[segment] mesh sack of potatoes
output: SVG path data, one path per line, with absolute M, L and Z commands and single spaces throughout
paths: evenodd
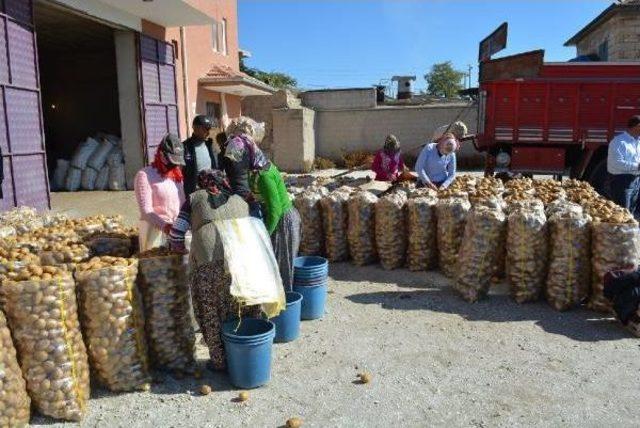
M 361 266 L 373 263 L 377 258 L 375 235 L 375 209 L 378 198 L 370 192 L 366 191 L 361 191 L 356 193 L 348 200 L 348 234 L 349 250 L 354 264 Z
M 66 242 L 53 242 L 43 247 L 43 248 L 38 254 L 40 260 L 40 264 L 44 266 L 63 266 L 69 269 L 75 264 L 85 261 L 90 257 L 90 251 L 88 247 L 81 243 L 72 241 Z
M 0 283 L 6 279 L 15 279 L 19 276 L 21 272 L 29 266 L 39 265 L 40 261 L 37 255 L 33 254 L 28 248 L 22 247 L 8 249 L 0 247 Z
M 327 258 L 332 262 L 343 261 L 349 259 L 349 252 L 347 235 L 348 223 L 348 208 L 347 203 L 353 191 L 349 188 L 345 187 L 341 187 L 321 199 L 323 225 Z
M 73 421 L 80 421 L 84 414 L 90 391 L 89 386 L 89 369 L 86 351 L 79 325 L 74 281 L 70 273 L 60 268 L 48 266 L 42 267 L 33 265 L 22 271 L 15 280 L 5 282 L 0 289 L 0 295 L 9 326 L 13 336 L 21 367 L 33 405 L 40 413 L 58 419 Z
M 45 227 L 54 227 L 64 225 L 69 219 L 66 214 L 59 213 L 55 213 L 47 212 L 41 216 L 43 223 Z
M 458 254 L 462 241 L 467 216 L 471 207 L 467 198 L 453 197 L 439 200 L 436 206 L 438 259 L 440 268 L 444 275 L 450 278 L 454 278 L 457 271 Z
M 453 286 L 467 302 L 474 302 L 486 296 L 491 284 L 491 280 L 495 273 L 498 260 L 501 255 L 498 249 L 505 238 L 506 230 L 506 217 L 501 209 L 488 207 L 479 205 L 473 208 L 468 215 L 463 238 L 459 253 L 459 258 L 456 279 Z
M 299 253 L 308 256 L 324 254 L 324 238 L 322 214 L 320 203 L 321 199 L 329 193 L 325 187 L 310 187 L 296 197 L 294 203 L 301 217 L 301 239 Z
M 626 213 L 613 214 L 609 217 L 602 217 L 607 221 L 593 222 L 592 227 L 592 271 L 591 294 L 588 305 L 593 310 L 604 312 L 610 312 L 612 308 L 610 301 L 603 295 L 604 281 L 604 276 L 608 271 L 623 269 L 629 269 L 638 267 L 640 240 L 638 224 L 625 209 Z
M 146 342 L 144 335 L 144 321 L 142 313 L 142 301 L 135 283 L 138 270 L 138 260 L 105 256 L 93 258 L 88 262 L 78 265 L 75 273 L 78 284 L 78 292 L 83 330 L 88 347 L 89 360 L 100 382 L 112 391 L 146 390 L 150 381 Z
M 536 198 L 540 199 L 546 206 L 551 203 L 555 201 L 562 200 L 566 198 L 566 193 L 563 187 L 561 182 L 554 180 L 546 179 L 548 180 L 534 180 L 533 185 L 535 192 Z
M 84 243 L 91 249 L 92 255 L 97 257 L 104 256 L 129 258 L 132 254 L 132 240 L 130 236 L 124 233 L 114 232 L 94 232 L 83 239 Z
M 405 208 L 408 199 L 405 192 L 394 192 L 380 198 L 375 207 L 375 230 L 376 244 L 381 266 L 386 270 L 398 269 L 404 265 L 407 248 L 407 240 Z
M 138 284 L 143 298 L 145 317 L 145 328 L 150 357 L 155 366 L 165 368 L 184 371 L 190 370 L 194 363 L 195 341 L 195 334 L 191 319 L 191 310 L 189 288 L 186 276 L 186 268 L 183 255 L 173 253 L 163 248 L 157 248 L 139 254 L 139 268 Z
M 501 211 L 505 213 L 507 212 L 507 204 L 499 194 L 499 192 L 487 192 L 484 197 L 478 199 L 476 198 L 472 204 L 472 208 L 486 208 Z M 494 277 L 496 280 L 505 276 L 506 262 L 505 256 L 506 248 L 506 239 L 499 239 L 497 245 L 496 251 L 497 253 L 496 262 L 494 265 Z
M 437 237 L 435 205 L 437 204 L 437 199 L 433 197 L 424 196 L 408 199 L 406 207 L 407 241 L 407 262 L 408 268 L 412 271 L 420 271 L 433 269 L 437 268 L 438 260 Z
M 564 210 L 558 206 L 554 207 L 553 213 L 548 216 L 549 238 L 549 264 L 545 290 L 545 295 L 548 302 L 554 309 L 562 311 L 570 309 L 579 305 L 588 297 L 590 288 L 591 266 L 591 220 L 579 205 L 564 201 Z
M 537 300 L 540 296 L 545 284 L 547 269 L 548 236 L 547 221 L 541 200 L 536 204 L 526 205 L 511 212 L 508 217 L 508 226 L 506 246 L 506 272 L 512 297 L 519 303 L 523 303 Z
M 24 427 L 28 426 L 30 418 L 30 399 L 27 393 L 26 386 L 17 358 L 16 352 L 4 314 L 0 310 L 0 427 Z

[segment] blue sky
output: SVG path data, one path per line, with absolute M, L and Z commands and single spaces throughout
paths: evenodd
M 545 61 L 565 61 L 575 56 L 575 48 L 563 48 L 564 42 L 608 6 L 614 0 L 449 0 L 238 0 L 240 35 L 240 47 L 253 53 L 247 64 L 267 71 L 284 71 L 297 78 L 300 86 L 307 89 L 331 87 L 365 87 L 397 74 L 418 76 L 417 89 L 425 88 L 423 76 L 433 63 L 451 60 L 458 69 L 466 70 L 468 64 L 474 65 L 472 76 L 475 84 L 477 69 L 478 43 L 503 21 L 509 22 L 508 48 L 497 56 L 545 48 Z

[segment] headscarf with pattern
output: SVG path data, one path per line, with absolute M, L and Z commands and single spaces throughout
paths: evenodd
M 207 191 L 209 195 L 209 201 L 213 208 L 216 209 L 227 202 L 230 196 L 232 196 L 233 192 L 224 172 L 220 170 L 207 169 L 202 171 L 198 174 L 198 187 Z

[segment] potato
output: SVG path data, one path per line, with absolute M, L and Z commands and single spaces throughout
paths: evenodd
M 348 223 L 347 234 L 350 254 L 355 265 L 361 266 L 373 263 L 377 258 L 375 235 L 375 209 L 378 198 L 370 192 L 365 191 L 356 192 L 348 201 Z
M 438 248 L 437 250 L 437 226 L 435 208 L 437 202 L 437 198 L 426 196 L 413 198 L 408 200 L 406 210 L 407 230 L 408 238 L 407 263 L 410 270 L 415 271 L 419 271 L 432 269 L 437 266 Z
M 499 257 L 501 257 L 500 248 L 504 248 L 504 242 L 506 235 L 506 217 L 500 208 L 488 207 L 479 204 L 471 210 L 468 216 L 463 238 L 458 258 L 457 276 L 454 287 L 467 302 L 474 302 L 486 296 L 491 285 L 491 279 L 495 273 Z
M 324 238 L 322 212 L 320 204 L 320 200 L 328 194 L 327 188 L 321 187 L 310 187 L 300 194 L 294 199 L 294 204 L 301 216 L 301 229 L 302 229 L 299 253 L 307 256 L 320 255 L 324 255 Z
M 299 428 L 303 426 L 303 422 L 302 418 L 294 417 L 287 420 L 285 426 L 287 428 Z
M 375 221 L 376 243 L 381 265 L 386 270 L 392 270 L 404 266 L 407 246 L 407 239 L 405 213 L 405 207 L 408 199 L 405 192 L 393 192 L 379 199 L 375 207 Z
M 28 426 L 30 417 L 30 399 L 27 393 L 26 386 L 17 358 L 16 351 L 14 347 L 4 314 L 0 310 L 0 420 L 0 426 L 7 427 Z
M 145 312 L 145 330 L 151 359 L 155 366 L 180 371 L 191 371 L 194 364 L 195 340 L 195 334 L 191 320 L 191 303 L 187 279 L 185 274 L 187 269 L 182 255 L 169 252 L 165 249 L 158 248 L 139 254 L 139 285 L 143 300 Z
M 80 421 L 85 411 L 86 403 L 89 396 L 89 370 L 86 352 L 79 326 L 74 281 L 70 274 L 64 270 L 49 267 L 50 280 L 41 279 L 34 275 L 35 280 L 15 281 L 7 281 L 0 289 L 0 293 L 9 325 L 13 333 L 24 377 L 35 408 L 41 413 L 57 419 Z
M 507 279 L 510 285 L 512 297 L 519 303 L 534 301 L 539 298 L 543 290 L 547 272 L 547 247 L 548 239 L 547 218 L 540 202 L 519 207 L 509 214 L 506 248 L 506 255 Z
M 76 276 L 78 284 L 80 305 L 84 335 L 89 349 L 89 359 L 99 381 L 112 391 L 127 391 L 140 390 L 150 381 L 141 299 L 135 283 L 138 268 L 136 259 L 123 259 L 111 257 L 92 258 L 89 262 L 77 265 Z M 101 278 L 107 278 L 114 290 L 109 290 L 104 287 Z
M 332 262 L 344 261 L 349 259 L 349 252 L 347 235 L 348 223 L 348 211 L 347 202 L 354 190 L 347 187 L 341 187 L 321 199 L 320 204 L 322 208 L 323 226 L 325 237 L 325 241 L 327 258 Z
M 95 256 L 102 256 L 129 257 L 133 254 L 132 241 L 131 236 L 124 233 L 108 232 L 95 232 L 84 238 L 84 242 L 91 250 Z
M 439 200 L 436 206 L 437 224 L 437 238 L 439 254 L 439 265 L 444 275 L 450 278 L 454 278 L 457 272 L 458 254 L 462 241 L 467 216 L 471 207 L 469 202 L 466 197 L 452 197 Z
M 557 310 L 565 310 L 579 306 L 584 299 L 589 295 L 589 285 L 591 273 L 591 218 L 585 214 L 581 206 L 562 200 L 558 200 L 547 207 L 547 213 L 552 213 L 548 220 L 550 233 L 549 246 L 549 268 L 546 282 L 545 293 L 548 303 Z

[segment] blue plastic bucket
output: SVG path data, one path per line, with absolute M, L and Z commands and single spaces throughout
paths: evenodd
M 294 261 L 294 273 L 302 277 L 322 275 L 328 275 L 328 260 L 322 257 L 314 256 L 305 256 L 303 257 L 297 257 Z
M 314 278 L 306 279 L 302 279 L 298 277 L 294 277 L 293 285 L 297 285 L 302 286 L 307 286 L 326 285 L 328 282 L 328 277 L 323 277 Z
M 321 319 L 324 315 L 327 296 L 327 284 L 325 283 L 321 285 L 308 286 L 300 285 L 294 283 L 293 288 L 294 291 L 302 294 L 303 298 L 301 308 L 301 319 L 308 320 Z
M 230 382 L 238 388 L 249 389 L 261 386 L 269 382 L 271 374 L 272 346 L 275 334 L 275 327 L 273 323 L 267 320 L 247 318 L 241 320 L 239 328 L 235 332 L 239 320 L 234 320 L 224 323 L 222 333 Z
M 275 326 L 275 342 L 281 343 L 290 342 L 298 338 L 300 333 L 301 308 L 303 299 L 303 296 L 297 292 L 286 292 L 286 310 L 282 312 L 276 317 L 272 318 L 271 320 Z

